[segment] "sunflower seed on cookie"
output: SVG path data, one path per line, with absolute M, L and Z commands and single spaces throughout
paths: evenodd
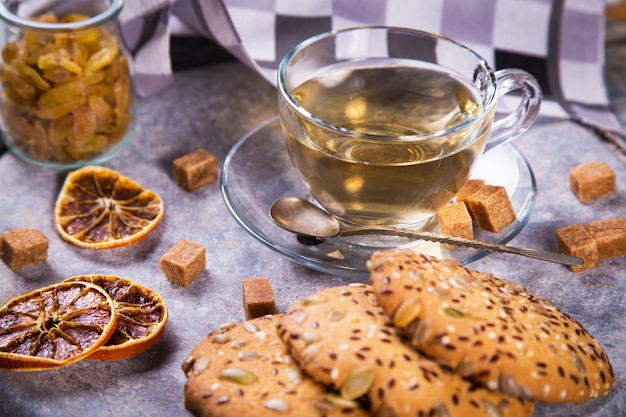
M 186 409 L 196 416 L 205 417 L 269 417 L 273 416 L 312 417 L 369 417 L 369 412 L 360 408 L 356 402 L 343 400 L 303 374 L 288 352 L 286 347 L 278 337 L 276 327 L 280 315 L 269 315 L 240 323 L 228 323 L 196 345 L 182 364 L 182 369 L 187 379 L 184 390 L 184 402 Z
M 408 341 L 421 352 L 466 377 L 471 377 L 490 388 L 552 404 L 569 402 L 580 403 L 606 394 L 614 384 L 614 374 L 607 355 L 601 346 L 582 326 L 545 299 L 532 294 L 520 285 L 464 267 L 456 262 L 408 252 L 386 250 L 375 253 L 368 262 L 372 284 L 380 305 Z
M 388 324 L 388 318 L 380 307 L 371 286 L 363 283 L 323 289 L 294 303 L 281 319 L 278 327 L 279 335 L 288 346 L 292 355 L 308 375 L 341 394 L 342 398 L 352 401 L 364 397 L 370 402 L 373 415 L 400 417 L 406 416 L 487 417 L 531 416 L 535 406 L 533 401 L 491 391 L 476 386 L 421 355 L 398 337 L 394 328 Z

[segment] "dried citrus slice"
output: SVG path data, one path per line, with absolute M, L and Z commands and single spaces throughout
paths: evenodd
M 48 369 L 64 366 L 90 355 L 106 342 L 115 331 L 117 323 L 114 302 L 107 292 L 100 287 L 86 282 L 65 282 L 42 288 L 14 298 L 0 309 L 0 368 L 25 371 Z
M 54 215 L 55 226 L 61 237 L 79 247 L 91 249 L 103 249 L 129 245 L 141 241 L 160 221 L 164 212 L 163 200 L 156 194 L 115 171 L 99 166 L 86 166 L 68 174 L 57 200 Z
M 161 337 L 168 317 L 168 311 L 162 298 L 158 293 L 128 279 L 105 275 L 82 275 L 70 278 L 66 281 L 77 281 L 90 282 L 103 288 L 114 301 L 117 318 L 117 329 L 105 344 L 92 354 L 88 359 L 103 360 L 115 360 L 130 357 L 144 352 L 154 345 Z

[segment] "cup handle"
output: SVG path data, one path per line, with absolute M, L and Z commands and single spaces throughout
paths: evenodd
M 520 69 L 513 68 L 500 70 L 495 72 L 498 88 L 496 94 L 496 101 L 510 92 L 519 90 L 521 94 L 521 99 L 517 108 L 509 114 L 493 123 L 491 130 L 490 137 L 485 147 L 484 153 L 493 148 L 508 142 L 525 132 L 532 124 L 538 115 L 542 100 L 542 92 L 538 82 L 532 75 Z

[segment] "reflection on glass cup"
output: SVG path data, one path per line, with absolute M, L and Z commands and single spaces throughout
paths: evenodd
M 133 96 L 129 66 L 122 50 L 122 43 L 118 38 L 117 18 L 123 7 L 123 0 L 63 0 L 2 0 L 0 4 L 0 17 L 3 21 L 5 30 L 0 64 L 2 137 L 8 149 L 25 161 L 44 166 L 67 168 L 105 160 L 115 155 L 130 134 L 133 120 Z
M 430 220 L 440 207 L 450 201 L 469 177 L 473 164 L 485 150 L 509 141 L 524 132 L 535 120 L 542 100 L 541 88 L 532 76 L 519 69 L 493 70 L 485 60 L 468 48 L 450 39 L 433 34 L 408 29 L 387 27 L 358 27 L 318 35 L 301 43 L 284 57 L 278 69 L 279 112 L 282 130 L 292 163 L 318 203 L 331 213 L 348 223 L 389 225 L 400 227 L 419 227 Z M 520 102 L 516 110 L 494 122 L 495 104 L 500 97 L 513 91 L 520 92 Z

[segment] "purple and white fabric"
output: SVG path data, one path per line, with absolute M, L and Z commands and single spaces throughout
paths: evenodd
M 169 42 L 172 35 L 181 34 L 207 37 L 220 45 L 241 61 L 255 70 L 274 85 L 276 68 L 283 55 L 299 42 L 313 35 L 331 30 L 360 25 L 383 25 L 407 27 L 441 34 L 463 43 L 481 55 L 496 69 L 513 67 L 525 69 L 538 79 L 544 92 L 543 115 L 573 119 L 601 130 L 623 134 L 623 128 L 609 108 L 609 99 L 604 80 L 605 1 L 575 0 L 127 0 L 121 19 L 123 36 L 133 56 L 133 68 L 136 88 L 140 95 L 147 96 L 167 86 L 173 77 L 169 55 Z

